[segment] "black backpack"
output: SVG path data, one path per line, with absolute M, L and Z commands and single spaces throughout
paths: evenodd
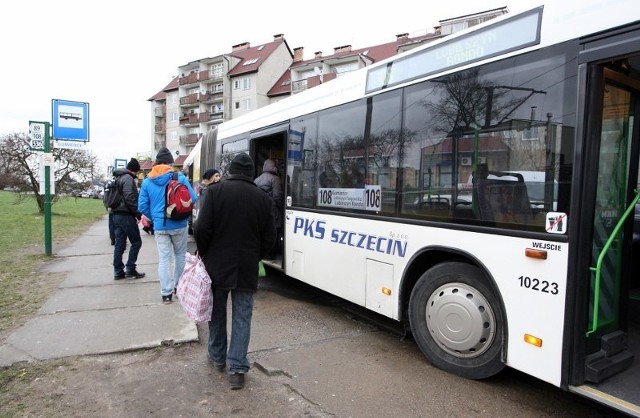
M 112 209 L 116 209 L 121 204 L 122 200 L 122 187 L 119 181 L 118 182 L 119 178 L 115 178 L 107 183 L 104 190 L 104 195 L 103 199 L 106 207 Z

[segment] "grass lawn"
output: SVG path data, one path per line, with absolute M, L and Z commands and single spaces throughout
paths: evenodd
M 44 234 L 44 215 L 39 213 L 36 201 L 32 197 L 18 203 L 16 192 L 0 191 L 0 248 L 0 286 L 2 293 L 0 300 L 0 340 L 4 339 L 9 331 L 20 325 L 33 316 L 59 284 L 63 278 L 55 275 L 38 273 L 39 267 L 51 259 L 45 255 Z M 106 214 L 102 201 L 98 199 L 64 197 L 52 205 L 52 238 L 54 255 L 56 250 L 56 245 L 75 236 Z

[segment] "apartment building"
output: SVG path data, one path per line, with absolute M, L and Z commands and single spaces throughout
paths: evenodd
M 201 137 L 217 125 L 225 121 L 269 104 L 268 92 L 281 75 L 288 69 L 292 62 L 293 55 L 282 34 L 277 34 L 271 42 L 253 47 L 247 42 L 233 46 L 230 53 L 199 59 L 178 67 L 179 74 L 164 88 L 148 100 L 152 103 L 153 123 L 153 156 L 160 147 L 165 146 L 174 154 L 174 165 L 179 167 Z

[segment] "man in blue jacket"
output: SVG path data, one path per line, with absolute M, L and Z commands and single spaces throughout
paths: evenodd
M 157 153 L 154 166 L 146 179 L 142 183 L 138 204 L 138 208 L 141 213 L 153 222 L 154 228 L 154 235 L 157 247 L 159 259 L 158 270 L 161 288 L 161 295 L 163 303 L 167 304 L 172 302 L 172 295 L 174 294 L 185 265 L 185 255 L 187 250 L 188 230 L 188 219 L 176 220 L 167 218 L 165 214 L 165 190 L 174 173 L 173 164 L 174 160 L 169 150 L 163 146 Z M 193 204 L 198 199 L 188 180 L 184 174 L 178 173 L 178 181 L 188 187 Z M 172 255 L 175 260 L 173 272 L 171 268 Z

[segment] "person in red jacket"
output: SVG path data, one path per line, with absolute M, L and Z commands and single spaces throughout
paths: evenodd
M 198 251 L 212 280 L 213 308 L 209 329 L 208 352 L 209 360 L 218 371 L 223 371 L 228 364 L 228 377 L 232 389 L 241 389 L 250 366 L 247 356 L 250 334 L 254 295 L 257 290 L 259 261 L 264 258 L 274 244 L 276 233 L 272 212 L 272 199 L 255 185 L 253 179 L 255 171 L 253 160 L 245 153 L 239 153 L 229 165 L 230 177 L 206 187 L 202 200 L 203 204 L 193 231 Z M 231 339 L 227 342 L 227 300 L 230 293 L 232 304 L 232 322 Z

